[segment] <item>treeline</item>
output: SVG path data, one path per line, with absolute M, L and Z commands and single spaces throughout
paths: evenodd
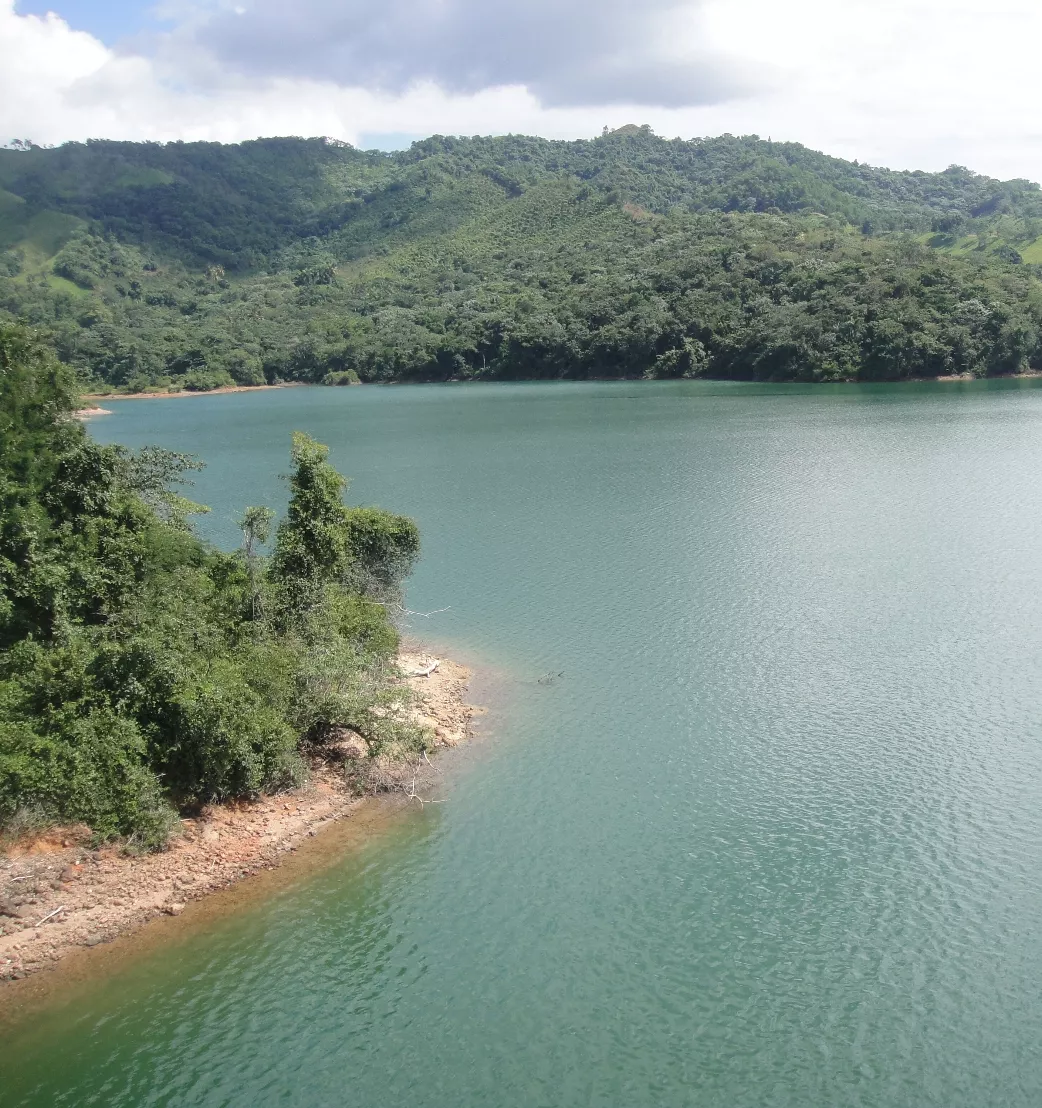
M 0 311 L 40 329 L 87 387 L 208 389 L 224 384 L 616 376 L 703 376 L 769 380 L 893 379 L 954 373 L 1003 374 L 1042 366 L 1042 267 L 1022 263 L 1042 237 L 1042 191 L 1028 181 L 998 182 L 957 167 L 939 174 L 893 172 L 826 157 L 798 145 L 745 138 L 669 141 L 634 126 L 589 142 L 557 142 L 520 136 L 429 139 L 393 156 L 316 140 L 266 140 L 238 145 L 91 143 L 50 150 L 0 151 L 0 182 L 13 199 L 9 219 L 34 228 L 45 215 L 79 222 L 44 265 L 33 267 L 31 246 L 13 246 L 0 269 Z
M 1042 286 L 1029 267 L 948 256 L 908 239 L 870 238 L 835 220 L 756 215 L 658 216 L 584 196 L 577 187 L 558 185 L 532 191 L 509 210 L 476 221 L 454 234 L 411 245 L 355 268 L 338 266 L 321 251 L 299 251 L 287 269 L 234 283 L 219 273 L 135 269 L 135 250 L 102 240 L 75 240 L 58 255 L 57 267 L 100 289 L 88 296 L 57 292 L 41 281 L 9 282 L 5 307 L 49 334 L 60 357 L 90 386 L 206 388 L 287 380 L 318 382 L 470 379 L 705 376 L 764 380 L 881 380 L 960 373 L 991 376 L 1042 365 Z
M 247 796 L 296 782 L 305 774 L 305 753 L 320 751 L 349 728 L 363 738 L 371 761 L 415 754 L 427 748 L 428 736 L 409 721 L 392 666 L 399 639 L 386 611 L 418 553 L 418 533 L 410 520 L 375 509 L 347 508 L 341 500 L 346 481 L 327 462 L 325 448 L 300 434 L 293 438 L 289 511 L 275 531 L 271 557 L 262 554 L 274 513 L 261 507 L 245 510 L 243 550 L 224 555 L 193 536 L 187 517 L 201 509 L 175 490 L 195 466 L 188 458 L 153 448 L 136 453 L 93 442 L 70 416 L 78 395 L 71 375 L 24 329 L 3 326 L 0 330 L 0 831 L 53 822 L 86 822 L 100 839 L 123 835 L 143 848 L 161 845 L 180 809 L 223 798 Z

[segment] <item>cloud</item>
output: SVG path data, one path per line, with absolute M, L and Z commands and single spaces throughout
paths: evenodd
M 772 65 L 778 71 L 774 90 L 732 104 L 689 112 L 697 133 L 754 132 L 796 140 L 840 156 L 898 168 L 941 170 L 954 162 L 1000 178 L 1023 177 L 1042 181 L 1042 127 L 1037 108 L 1037 54 L 1042 35 L 1042 5 L 1036 0 L 843 0 L 791 0 L 783 5 L 761 0 L 713 0 L 704 13 L 706 32 L 723 51 L 740 49 L 748 65 Z
M 419 82 L 429 82 L 451 93 L 470 94 L 498 86 L 523 85 L 546 107 L 565 107 L 623 103 L 674 107 L 719 102 L 740 93 L 745 84 L 739 63 L 718 57 L 698 36 L 690 21 L 702 0 L 523 0 L 314 0 L 242 0 L 233 7 L 222 8 L 192 29 L 191 45 L 212 53 L 223 65 L 245 74 L 326 80 L 397 95 Z M 684 49 L 678 54 L 672 29 L 685 25 Z
M 372 31 L 372 59 L 350 73 L 328 24 L 326 45 L 308 23 L 317 0 L 286 5 L 300 25 L 285 51 L 219 39 L 234 26 L 232 9 L 200 14 L 190 0 L 166 0 L 176 28 L 170 35 L 122 44 L 118 52 L 56 17 L 18 16 L 12 0 L 0 0 L 0 139 L 24 137 L 47 143 L 91 137 L 236 141 L 261 135 L 328 135 L 358 144 L 371 135 L 528 133 L 557 138 L 592 137 L 606 124 L 645 123 L 664 136 L 760 133 L 879 165 L 936 170 L 956 162 L 994 176 L 1042 179 L 1042 135 L 1035 85 L 1037 45 L 1042 39 L 1042 5 L 1036 0 L 791 0 L 703 0 L 693 7 L 653 1 L 644 23 L 615 0 L 607 0 L 605 27 L 592 26 L 587 47 L 571 49 L 584 29 L 579 6 L 566 4 L 558 16 L 544 5 L 528 23 L 473 7 L 477 24 L 467 46 L 430 31 L 431 59 L 420 65 L 426 22 L 408 38 L 399 57 L 390 49 L 406 8 L 397 0 L 386 0 L 387 25 Z M 479 59 L 467 58 L 478 42 L 489 43 L 493 28 L 499 37 Z M 747 94 L 721 101 L 729 81 Z M 765 78 L 757 90 L 748 91 L 748 72 Z M 428 0 L 435 14 L 453 0 Z M 364 9 L 354 0 L 340 12 Z

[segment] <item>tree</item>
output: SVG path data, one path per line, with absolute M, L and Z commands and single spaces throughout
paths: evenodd
M 346 510 L 341 497 L 349 482 L 328 463 L 328 448 L 300 431 L 292 435 L 291 459 L 293 470 L 289 477 L 291 494 L 287 516 L 278 527 L 270 570 L 271 576 L 279 592 L 283 618 L 292 621 L 301 618 L 317 600 L 321 588 L 341 576 L 346 566 L 347 556 Z
M 290 623 L 300 620 L 318 603 L 323 589 L 334 585 L 385 603 L 398 598 L 401 582 L 410 573 L 419 551 L 419 532 L 413 521 L 377 508 L 346 508 L 341 497 L 349 482 L 328 462 L 328 448 L 298 431 L 293 436 L 291 457 L 294 467 L 290 478 L 291 496 L 287 517 L 279 526 L 269 573 L 271 582 L 279 594 L 282 618 Z
M 268 542 L 271 524 L 276 512 L 266 507 L 251 506 L 246 509 L 240 525 L 243 535 L 243 551 L 249 579 L 251 616 L 256 621 L 262 614 L 258 572 L 258 556 L 257 549 Z
M 383 602 L 399 601 L 402 582 L 411 572 L 419 553 L 419 531 L 413 520 L 376 508 L 350 508 L 346 515 L 346 543 L 349 559 L 345 583 L 355 591 Z

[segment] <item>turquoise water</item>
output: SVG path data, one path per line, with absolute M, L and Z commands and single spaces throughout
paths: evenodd
M 100 439 L 194 450 L 210 464 L 192 494 L 214 508 L 201 527 L 219 543 L 236 542 L 234 519 L 247 503 L 283 504 L 290 429 L 304 429 L 331 445 L 334 463 L 354 477 L 351 499 L 409 512 L 421 523 L 426 551 L 408 596 L 413 610 L 451 609 L 414 624 L 414 630 L 491 670 L 500 703 L 493 734 L 449 772 L 444 804 L 415 811 L 332 867 L 139 961 L 62 1007 L 38 1012 L 0 1040 L 0 1104 L 15 1106 L 508 1106 L 1038 1106 L 1042 1097 L 1042 390 L 1030 381 L 995 384 L 810 388 L 686 383 L 322 389 L 121 404 L 91 428 Z

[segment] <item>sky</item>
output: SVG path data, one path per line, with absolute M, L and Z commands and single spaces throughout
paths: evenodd
M 664 137 L 756 133 L 878 165 L 935 171 L 956 163 L 996 177 L 1042 180 L 1042 114 L 1037 107 L 1037 55 L 1042 36 L 1042 0 L 428 0 L 37 0 L 0 0 L 0 142 L 16 138 L 51 144 L 88 138 L 239 140 L 266 135 L 325 135 L 368 147 L 397 148 L 428 134 L 530 133 L 553 138 L 589 137 L 626 123 L 646 123 Z

